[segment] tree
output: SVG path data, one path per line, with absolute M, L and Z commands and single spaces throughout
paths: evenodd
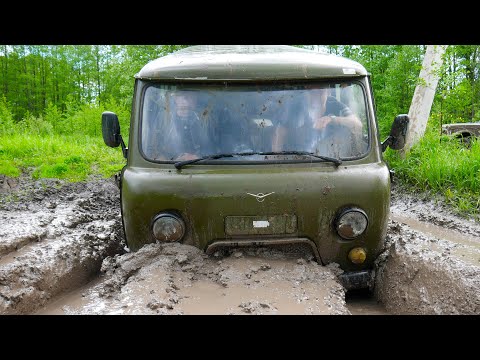
M 425 54 L 419 78 L 408 114 L 410 119 L 410 124 L 406 136 L 405 148 L 400 151 L 400 155 L 403 156 L 421 139 L 425 132 L 433 101 L 436 89 L 440 75 L 439 71 L 443 63 L 443 55 L 448 47 L 444 45 L 428 45 Z

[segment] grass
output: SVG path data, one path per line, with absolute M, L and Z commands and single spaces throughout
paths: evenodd
M 411 149 L 403 159 L 397 152 L 388 149 L 385 156 L 389 166 L 395 170 L 396 175 L 403 183 L 411 186 L 413 190 L 430 191 L 442 195 L 446 201 L 462 214 L 476 217 L 480 216 L 480 144 L 479 140 L 473 140 L 469 148 L 457 140 L 446 136 L 441 136 L 436 132 L 428 130 L 422 140 Z
M 54 135 L 48 136 L 15 134 L 7 136 L 0 136 L 0 173 L 12 177 L 17 177 L 23 173 L 31 173 L 32 179 L 47 178 L 56 178 L 71 181 L 83 181 L 93 176 L 110 177 L 124 166 L 125 162 L 121 150 L 117 148 L 113 149 L 106 146 L 102 138 L 86 136 L 64 136 Z

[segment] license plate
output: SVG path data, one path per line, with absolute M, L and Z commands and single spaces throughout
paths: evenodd
M 227 216 L 225 219 L 225 231 L 226 235 L 267 235 L 290 234 L 294 233 L 297 229 L 297 220 L 295 215 L 273 215 L 271 216 Z

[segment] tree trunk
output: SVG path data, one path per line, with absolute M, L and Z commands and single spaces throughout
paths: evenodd
M 408 115 L 410 119 L 410 123 L 408 131 L 406 135 L 406 141 L 404 149 L 399 152 L 403 157 L 421 138 L 425 132 L 439 78 L 438 70 L 442 66 L 443 60 L 443 55 L 448 47 L 445 45 L 428 45 L 426 51 L 423 61 L 422 68 L 419 76 L 420 82 L 416 87 Z

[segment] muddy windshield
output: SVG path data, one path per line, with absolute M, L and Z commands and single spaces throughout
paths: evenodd
M 357 158 L 366 154 L 369 144 L 368 127 L 365 94 L 361 85 L 357 83 L 323 83 L 315 85 L 310 84 L 226 85 L 152 85 L 145 90 L 142 113 L 141 132 L 141 148 L 144 155 L 148 160 L 163 162 L 188 160 L 218 154 L 253 152 L 306 152 L 341 159 Z M 255 162 L 276 161 L 306 161 L 306 156 L 281 154 L 277 155 L 256 155 L 236 157 L 229 157 L 223 161 L 251 161 Z

